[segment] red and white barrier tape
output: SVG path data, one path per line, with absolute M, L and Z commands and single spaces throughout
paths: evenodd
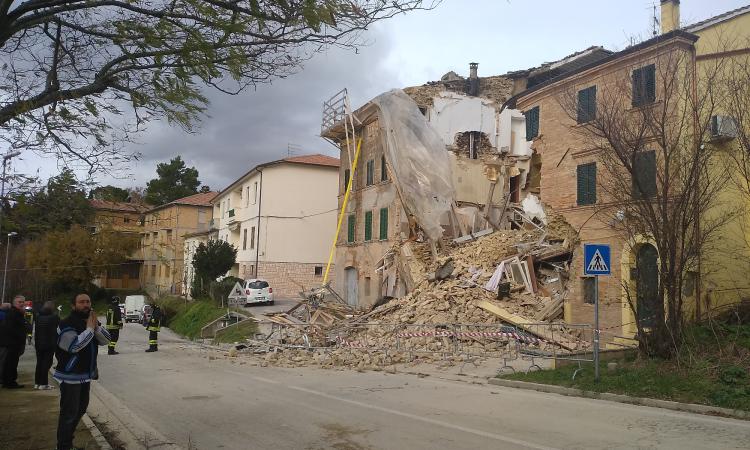
M 455 333 L 450 331 L 434 331 L 430 332 L 410 332 L 397 334 L 396 337 L 403 338 L 426 337 L 455 337 L 459 338 L 470 337 L 498 337 L 511 338 L 520 341 L 534 344 L 538 344 L 542 342 L 542 340 L 532 336 L 523 335 L 516 333 L 497 331 L 486 332 L 482 331 L 476 332 L 459 332 Z

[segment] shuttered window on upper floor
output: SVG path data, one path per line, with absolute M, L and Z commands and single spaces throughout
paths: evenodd
M 581 124 L 589 122 L 595 119 L 597 111 L 596 106 L 596 102 L 597 86 L 592 86 L 578 92 L 577 117 L 577 122 Z
M 540 114 L 539 107 L 537 106 L 525 112 L 526 128 L 526 140 L 530 141 L 539 135 L 539 128 Z
M 633 70 L 632 75 L 632 106 L 640 106 L 649 104 L 655 102 L 656 98 L 656 79 L 655 66 L 654 64 Z
M 586 205 L 592 205 L 596 203 L 596 163 L 588 163 L 577 166 L 577 205 L 581 206 Z
M 372 223 L 373 215 L 372 211 L 367 211 L 365 214 L 365 223 L 364 240 L 367 241 L 371 241 L 372 239 Z
M 348 218 L 348 227 L 347 242 L 351 243 L 355 242 L 355 230 L 356 216 L 354 215 L 349 215 Z
M 636 154 L 633 163 L 632 186 L 632 195 L 634 199 L 645 199 L 655 196 L 657 192 L 656 171 L 656 160 L 654 151 L 648 151 L 646 152 L 640 152 Z
M 379 237 L 380 240 L 388 240 L 388 208 L 381 208 L 380 211 L 379 232 L 380 230 Z

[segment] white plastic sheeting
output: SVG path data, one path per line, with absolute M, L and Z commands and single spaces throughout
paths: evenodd
M 434 240 L 440 239 L 444 233 L 440 222 L 448 217 L 454 197 L 449 156 L 442 138 L 427 121 L 414 101 L 401 90 L 395 89 L 380 95 L 371 101 L 378 107 L 378 119 L 384 134 L 384 151 L 401 194 L 405 209 L 416 217 L 417 221 L 428 237 Z
M 532 194 L 528 194 L 521 204 L 521 205 L 527 217 L 532 220 L 536 218 L 541 222 L 546 225 L 547 221 L 546 214 L 542 205 L 538 197 Z

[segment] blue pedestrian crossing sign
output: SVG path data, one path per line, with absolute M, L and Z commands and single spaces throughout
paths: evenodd
M 584 275 L 610 275 L 611 271 L 610 246 L 601 244 L 584 244 Z

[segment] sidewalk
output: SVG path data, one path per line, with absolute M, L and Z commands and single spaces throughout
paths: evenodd
M 53 450 L 56 445 L 56 433 L 59 408 L 59 390 L 39 391 L 33 389 L 36 358 L 33 346 L 27 346 L 19 364 L 19 377 L 18 382 L 26 386 L 22 389 L 16 390 L 0 389 L 0 446 L 0 450 Z M 93 438 L 88 428 L 81 422 L 77 430 L 74 444 L 89 450 L 100 450 L 100 447 Z M 54 381 L 50 377 L 50 382 L 54 385 Z

